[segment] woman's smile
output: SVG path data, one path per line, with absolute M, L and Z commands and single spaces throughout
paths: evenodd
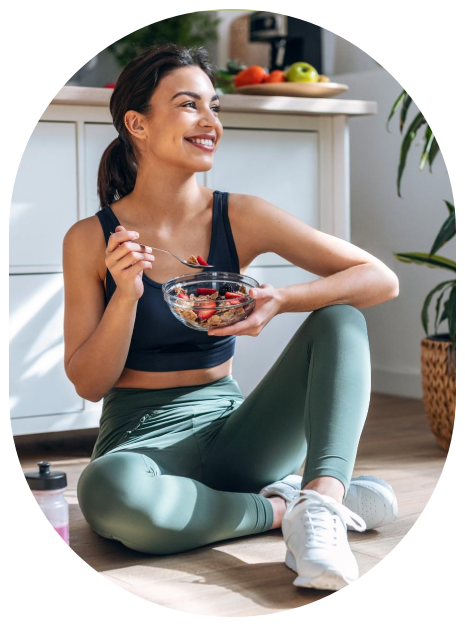
M 186 141 L 191 144 L 195 147 L 211 152 L 215 151 L 214 150 L 214 144 L 211 140 L 195 139 L 187 139 L 186 137 Z

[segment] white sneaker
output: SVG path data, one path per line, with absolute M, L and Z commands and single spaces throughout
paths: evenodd
M 265 497 L 271 497 L 275 495 L 282 497 L 288 502 L 290 502 L 301 488 L 302 484 L 302 476 L 291 474 L 280 480 L 274 482 L 264 487 L 259 493 Z
M 362 531 L 367 527 L 363 519 L 333 498 L 311 490 L 300 490 L 288 505 L 282 521 L 282 531 L 287 548 L 285 564 L 299 575 L 292 583 L 297 586 L 329 590 L 338 590 L 357 579 L 359 574 L 358 565 L 349 545 L 347 535 L 347 525 L 349 521 L 355 530 Z
M 374 476 L 365 475 L 367 476 L 359 476 L 352 479 L 343 502 L 346 507 L 355 512 L 365 521 L 367 530 L 379 527 L 387 524 L 395 520 L 398 514 L 398 505 L 396 496 L 391 485 L 381 479 Z M 352 530 L 351 525 L 348 525 L 348 530 Z
M 397 498 L 391 485 L 376 476 L 364 475 L 352 479 L 342 504 L 361 517 L 365 522 L 367 530 L 375 528 L 389 523 L 396 519 L 398 512 Z M 302 476 L 292 474 L 265 487 L 258 493 L 266 497 L 277 495 L 285 499 L 287 504 L 293 500 L 302 485 Z M 348 523 L 348 530 L 353 530 L 352 525 Z

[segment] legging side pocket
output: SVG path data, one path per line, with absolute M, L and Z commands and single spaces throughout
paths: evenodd
M 129 430 L 125 431 L 112 449 L 111 452 L 115 451 L 116 449 L 128 440 L 131 435 L 142 427 L 148 418 L 155 416 L 159 411 L 151 411 L 147 412 L 139 418 L 130 426 Z

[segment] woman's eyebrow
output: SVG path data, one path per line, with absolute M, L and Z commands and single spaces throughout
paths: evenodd
M 170 99 L 172 100 L 181 95 L 187 95 L 196 99 L 198 100 L 202 99 L 200 95 L 194 92 L 186 91 L 182 91 L 177 93 Z M 211 102 L 215 100 L 219 100 L 219 96 L 215 93 L 212 97 L 210 101 Z

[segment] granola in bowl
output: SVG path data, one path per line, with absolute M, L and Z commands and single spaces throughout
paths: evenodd
M 225 272 L 203 272 L 198 274 L 190 274 L 172 279 L 163 285 L 163 295 L 175 317 L 187 326 L 196 330 L 207 331 L 212 328 L 229 326 L 246 318 L 252 311 L 255 305 L 255 300 L 248 294 L 248 290 L 253 287 L 258 287 L 259 283 L 253 278 L 237 274 Z

